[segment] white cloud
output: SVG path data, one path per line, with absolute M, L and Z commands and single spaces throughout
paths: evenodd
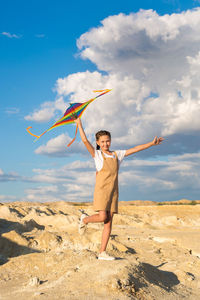
M 150 161 L 139 159 L 125 159 L 121 166 L 120 170 L 119 183 L 121 192 L 120 197 L 121 200 L 133 199 L 169 200 L 178 199 L 182 197 L 187 197 L 188 190 L 191 198 L 198 198 L 198 194 L 200 183 L 200 179 L 199 175 L 200 171 L 199 163 L 200 153 L 193 153 L 170 157 L 167 161 L 160 160 Z M 35 201 L 92 201 L 95 182 L 95 171 L 93 159 L 86 161 L 75 161 L 59 168 L 39 169 L 32 170 L 35 174 L 28 180 L 40 184 L 39 187 L 27 189 L 24 200 Z
M 90 136 L 100 129 L 106 127 L 111 131 L 117 132 L 117 136 L 124 136 L 130 123 L 130 113 L 129 109 L 133 110 L 133 114 L 140 111 L 141 100 L 150 94 L 150 90 L 137 80 L 131 75 L 122 77 L 116 74 L 108 75 L 110 76 L 104 75 L 98 72 L 90 72 L 88 71 L 71 75 L 63 79 L 58 79 L 56 86 L 58 93 L 65 95 L 68 93 L 72 94 L 70 100 L 81 99 L 81 94 L 84 101 L 93 97 L 92 90 L 112 87 L 113 90 L 110 93 L 103 96 L 88 106 L 83 116 L 84 124 L 86 124 L 86 131 Z M 123 127 L 122 124 L 119 120 L 123 120 Z
M 36 154 L 51 156 L 58 156 L 56 157 L 63 156 L 67 156 L 71 155 L 75 153 L 84 154 L 86 154 L 86 151 L 82 143 L 75 141 L 68 149 L 67 145 L 72 141 L 73 137 L 72 135 L 71 139 L 67 134 L 61 134 L 54 138 L 49 140 L 46 144 L 47 145 L 42 145 L 38 147 L 35 151 Z M 75 126 L 74 128 L 74 135 L 75 133 Z
M 3 202 L 11 202 L 19 200 L 19 198 L 18 200 L 16 196 L 6 195 L 0 195 L 0 201 Z
M 195 53 L 199 47 L 199 39 L 198 34 L 200 22 L 199 20 L 200 10 L 196 10 L 184 12 L 177 14 L 159 16 L 155 11 L 149 10 L 142 10 L 137 13 L 133 13 L 128 15 L 122 14 L 108 17 L 101 22 L 102 26 L 92 29 L 81 36 L 77 43 L 83 58 L 88 59 L 95 63 L 100 70 L 124 73 L 129 72 L 142 76 L 147 79 L 149 71 L 158 70 L 160 66 L 160 74 L 163 70 L 162 67 L 167 65 L 170 59 L 176 63 L 175 68 L 178 62 L 183 61 L 188 51 Z M 168 66 L 170 73 L 174 69 L 173 65 Z M 185 44 L 189 41 L 194 43 L 189 45 Z
M 9 32 L 2 32 L 1 35 L 3 35 L 7 37 L 12 39 L 13 38 L 17 39 L 22 37 L 20 36 L 22 35 L 12 34 Z
M 56 83 L 55 90 L 60 98 L 68 96 L 70 102 L 82 102 L 93 97 L 92 89 L 113 88 L 111 92 L 89 105 L 83 116 L 84 127 L 90 139 L 94 140 L 94 133 L 100 129 L 104 128 L 111 131 L 113 144 L 116 147 L 124 148 L 151 140 L 156 135 L 168 136 L 178 134 L 185 135 L 197 132 L 200 128 L 200 62 L 200 8 L 176 14 L 159 16 L 154 10 L 142 10 L 137 13 L 132 13 L 128 15 L 122 14 L 108 17 L 102 21 L 102 25 L 83 34 L 77 41 L 81 57 L 89 60 L 96 64 L 99 70 L 106 71 L 106 73 L 88 71 L 71 74 L 64 78 L 59 78 Z M 48 102 L 43 104 L 40 109 L 26 117 L 26 120 L 47 121 L 54 116 L 58 100 L 54 102 Z M 51 144 L 47 144 L 42 154 L 52 152 Z M 63 107 L 65 103 L 61 100 Z
M 65 102 L 64 102 L 62 97 L 60 97 L 54 101 L 43 102 L 45 103 L 41 104 L 41 108 L 36 110 L 32 113 L 26 116 L 25 115 L 25 120 L 29 121 L 42 122 L 46 122 L 52 119 L 57 111 L 62 111 L 60 112 L 64 113 L 66 106 Z
M 31 179 L 33 182 L 43 184 L 49 184 L 32 189 L 33 188 L 25 190 L 25 196 L 24 200 L 33 201 L 57 201 L 61 200 L 66 201 L 91 201 L 92 197 L 95 177 L 95 173 L 94 166 L 91 161 L 83 162 L 77 161 L 62 167 L 58 169 L 37 169 L 33 170 L 35 174 Z
M 37 174 L 32 177 L 32 180 L 35 182 L 49 183 L 74 184 L 76 181 L 76 184 L 88 183 L 90 186 L 94 180 L 90 180 L 93 175 L 94 171 L 94 166 L 91 161 L 85 162 L 77 161 L 72 163 L 71 163 L 64 166 L 58 169 L 34 169 L 33 172 Z
M 21 180 L 21 176 L 19 176 L 16 172 L 12 172 L 6 173 L 1 169 L 0 170 L 0 182 L 16 181 Z
M 141 159 L 134 155 L 131 159 L 126 157 L 121 166 L 119 178 L 120 196 L 121 200 L 141 199 L 160 200 L 175 200 L 181 198 L 197 199 L 199 197 L 200 175 L 200 167 L 199 163 L 200 153 L 193 153 L 174 156 L 169 157 L 168 160 L 159 159 L 150 161 Z M 92 159 L 85 161 L 76 161 L 66 164 L 59 168 L 37 169 L 33 170 L 33 176 L 29 177 L 23 177 L 13 173 L 5 174 L 0 168 L 0 181 L 6 182 L 12 180 L 29 183 L 29 185 L 34 183 L 36 186 L 25 189 L 25 196 L 20 199 L 24 201 L 78 201 L 92 201 L 95 182 L 95 170 L 94 161 Z M 21 200 L 11 196 L 0 195 L 0 201 L 6 201 Z
M 109 17 L 102 21 L 102 26 L 94 28 L 80 37 L 77 43 L 80 50 L 80 54 L 82 58 L 90 60 L 96 64 L 99 69 L 108 72 L 109 78 L 115 74 L 116 80 L 114 87 L 118 87 L 122 80 L 127 76 L 131 77 L 138 82 L 139 89 L 142 91 L 142 85 L 146 90 L 157 94 L 156 98 L 145 99 L 148 95 L 142 95 L 137 104 L 137 111 L 132 104 L 128 105 L 127 116 L 129 120 L 126 141 L 130 138 L 135 142 L 139 141 L 138 136 L 150 136 L 156 131 L 152 129 L 157 128 L 159 134 L 169 135 L 180 133 L 186 133 L 191 131 L 200 129 L 200 121 L 199 117 L 200 103 L 199 74 L 200 70 L 199 63 L 200 39 L 199 35 L 200 25 L 200 9 L 196 9 L 178 14 L 160 16 L 155 12 L 151 10 L 128 15 L 121 14 Z M 118 109 L 114 119 L 119 119 L 121 115 L 120 104 L 128 101 L 119 94 L 115 99 L 115 104 Z M 131 82 L 127 82 L 126 89 L 132 89 L 132 102 L 136 99 L 134 88 L 131 84 Z M 134 135 L 130 136 L 131 124 L 134 129 Z M 107 125 L 110 120 L 106 120 Z
M 169 157 L 167 161 L 158 160 L 154 161 L 150 161 L 138 159 L 124 161 L 122 165 L 121 175 L 121 184 L 129 186 L 134 182 L 134 185 L 139 186 L 141 191 L 145 188 L 149 188 L 155 191 L 159 190 L 179 190 L 193 187 L 194 189 L 198 189 L 200 182 L 199 176 L 200 170 L 199 164 L 200 152 L 196 153 L 192 153 Z
M 27 200 L 25 201 L 37 201 L 42 202 L 53 201 L 57 201 L 56 195 L 57 191 L 57 186 L 53 185 L 49 186 L 40 186 L 33 189 L 29 189 L 25 190 L 26 195 L 25 199 Z

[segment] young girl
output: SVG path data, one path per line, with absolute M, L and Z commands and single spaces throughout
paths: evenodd
M 95 161 L 96 169 L 96 181 L 94 195 L 94 210 L 98 212 L 98 213 L 91 216 L 87 216 L 86 214 L 82 214 L 80 219 L 79 228 L 79 233 L 83 234 L 85 230 L 88 223 L 104 222 L 104 227 L 102 235 L 101 245 L 100 252 L 97 259 L 106 260 L 114 260 L 115 258 L 111 256 L 106 253 L 106 249 L 109 239 L 111 232 L 112 225 L 112 221 L 114 213 L 118 213 L 118 174 L 119 166 L 124 157 L 128 156 L 132 154 L 146 149 L 150 147 L 155 145 L 159 145 L 163 140 L 163 138 L 155 137 L 153 141 L 146 144 L 140 145 L 126 150 L 110 151 L 111 139 L 111 134 L 107 131 L 100 131 L 96 133 L 96 138 L 97 149 L 96 151 L 88 140 L 83 129 L 82 124 L 80 119 L 74 117 L 75 122 L 78 126 L 81 138 L 87 149 Z

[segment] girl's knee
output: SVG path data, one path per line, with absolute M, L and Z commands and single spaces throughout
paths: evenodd
M 110 211 L 108 211 L 106 216 L 107 216 L 104 222 L 104 224 L 111 223 L 112 223 L 113 215 L 114 214 L 110 212 Z
M 103 211 L 99 213 L 100 222 L 105 222 L 106 221 L 108 217 L 106 212 Z

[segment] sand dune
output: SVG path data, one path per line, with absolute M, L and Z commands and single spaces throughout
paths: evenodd
M 179 205 L 164 205 L 160 206 L 150 203 L 137 202 L 138 206 L 133 202 L 120 202 L 119 214 L 114 217 L 112 236 L 109 242 L 108 252 L 118 258 L 113 262 L 98 261 L 96 257 L 100 245 L 102 224 L 90 224 L 84 237 L 78 234 L 77 225 L 80 214 L 79 209 L 83 209 L 89 214 L 93 213 L 92 206 L 88 204 L 75 204 L 62 202 L 50 203 L 23 203 L 19 202 L 0 204 L 0 300 L 14 299 L 18 300 L 33 299 L 47 299 L 51 300 L 72 299 L 107 299 L 111 300 L 138 299 L 144 300 L 183 299 L 196 300 L 200 299 L 200 245 L 199 241 L 200 235 L 200 205 L 187 205 L 187 201 Z

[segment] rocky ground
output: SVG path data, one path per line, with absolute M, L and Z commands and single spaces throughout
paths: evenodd
M 100 245 L 102 224 L 89 224 L 86 234 L 82 236 L 78 235 L 77 225 L 80 214 L 79 209 L 83 209 L 89 214 L 93 213 L 92 206 L 88 204 L 73 204 L 63 202 L 49 203 L 26 203 L 15 202 L 0 204 L 0 300 L 47 299 L 51 300 L 62 299 L 96 300 L 100 299 L 113 300 L 139 299 L 144 300 L 160 300 L 177 299 L 196 300 L 200 299 L 200 205 L 156 205 L 141 203 L 136 206 L 134 202 L 121 202 L 119 212 L 114 218 L 112 234 L 107 251 L 118 258 L 114 261 L 100 261 L 96 259 Z

